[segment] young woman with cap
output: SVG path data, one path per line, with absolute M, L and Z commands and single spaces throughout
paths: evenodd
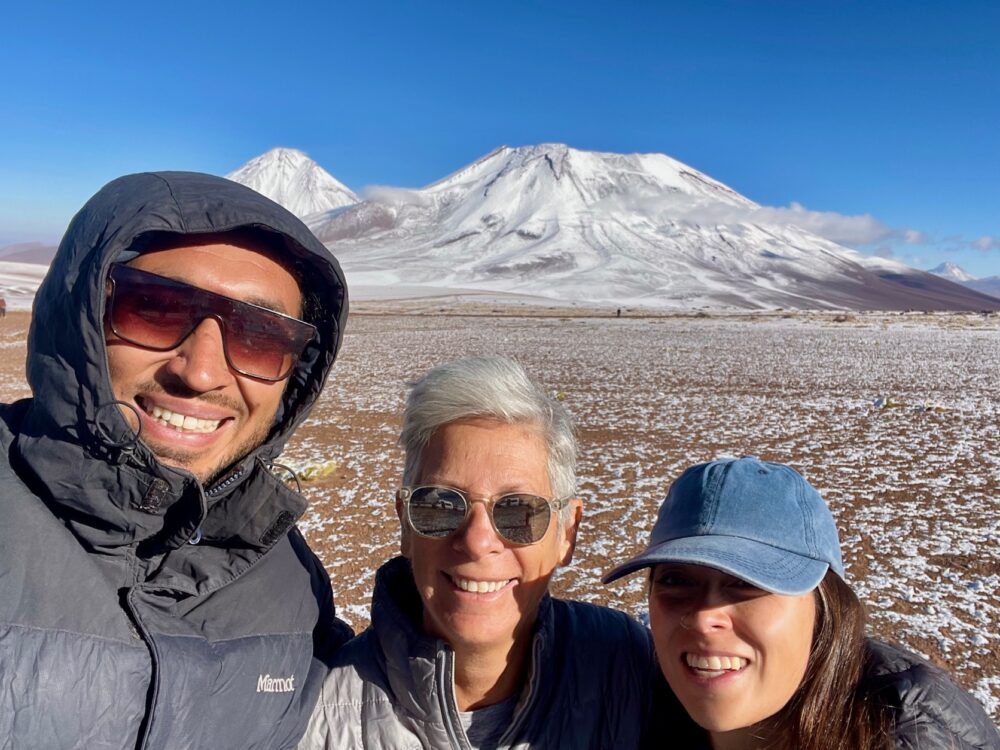
M 605 583 L 640 569 L 650 569 L 650 623 L 661 669 L 671 690 L 694 724 L 669 732 L 676 747 L 733 750 L 764 747 L 802 750 L 926 748 L 1000 748 L 1000 737 L 980 705 L 937 668 L 907 651 L 865 637 L 863 606 L 846 582 L 834 518 L 815 489 L 791 467 L 750 458 L 716 460 L 688 468 L 673 484 L 661 507 L 647 549 L 604 576 Z

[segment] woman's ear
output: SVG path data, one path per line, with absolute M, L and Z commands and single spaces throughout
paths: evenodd
M 561 551 L 560 566 L 566 566 L 571 562 L 575 549 L 577 534 L 582 517 L 582 501 L 578 498 L 574 498 L 568 501 L 569 510 L 567 518 L 561 522 Z
M 408 558 L 410 557 L 409 549 L 410 543 L 410 531 L 404 516 L 404 509 L 402 501 L 397 499 L 395 503 L 395 511 L 400 523 L 400 554 Z

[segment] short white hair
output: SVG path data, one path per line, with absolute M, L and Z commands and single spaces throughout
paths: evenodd
M 399 442 L 405 453 L 403 484 L 412 485 L 420 476 L 422 453 L 435 432 L 445 425 L 459 420 L 479 418 L 536 429 L 548 448 L 548 475 L 555 498 L 575 497 L 577 445 L 571 418 L 562 403 L 548 394 L 530 378 L 520 364 L 508 358 L 496 356 L 481 356 L 456 360 L 435 367 L 410 385 Z

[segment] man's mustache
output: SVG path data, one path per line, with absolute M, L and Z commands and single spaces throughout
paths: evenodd
M 244 403 L 227 395 L 213 391 L 205 392 L 199 392 L 192 389 L 179 380 L 169 379 L 162 382 L 156 380 L 143 382 L 137 386 L 137 395 L 156 395 L 161 394 L 176 398 L 194 400 L 221 407 L 241 415 L 246 415 L 247 409 Z

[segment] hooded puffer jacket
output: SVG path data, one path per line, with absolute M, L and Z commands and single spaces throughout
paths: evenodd
M 333 653 L 350 633 L 335 617 L 328 576 L 294 526 L 307 503 L 271 472 L 271 464 L 319 395 L 339 347 L 347 311 L 346 286 L 337 261 L 298 219 L 276 204 L 237 183 L 198 173 L 158 173 L 126 176 L 107 185 L 75 216 L 36 298 L 28 343 L 28 378 L 34 397 L 0 408 L 0 747 L 4 750 L 239 749 L 275 750 L 294 746 L 303 731 Z M 202 234 L 238 230 L 260 234 L 321 303 L 313 318 L 320 335 L 306 350 L 288 382 L 276 420 L 265 442 L 208 488 L 186 471 L 162 465 L 129 427 L 111 389 L 104 338 L 106 283 L 110 263 L 133 258 L 136 240 L 149 233 Z
M 407 559 L 398 557 L 383 565 L 377 573 L 372 609 L 372 626 L 340 650 L 299 750 L 379 750 L 469 750 L 470 745 L 461 724 L 454 692 L 454 652 L 444 641 L 425 636 L 420 625 L 422 604 Z M 638 747 L 653 705 L 653 689 L 659 675 L 648 630 L 625 614 L 586 603 L 561 600 L 545 596 L 540 605 L 533 638 L 528 679 L 518 699 L 510 725 L 499 741 L 500 750 L 558 749 L 573 750 L 625 750 Z

